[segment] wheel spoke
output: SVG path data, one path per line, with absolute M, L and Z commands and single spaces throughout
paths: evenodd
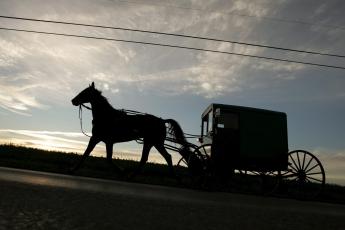
M 257 176 L 261 175 L 261 173 L 254 171 L 247 171 L 247 174 L 245 175 L 253 176 Z
M 304 152 L 303 159 L 302 168 L 304 171 L 305 159 L 307 154 L 305 153 Z
M 304 172 L 307 173 L 309 172 L 318 166 L 320 165 L 318 164 L 315 165 Z
M 296 166 L 297 170 L 295 171 L 298 171 L 298 166 L 295 161 L 291 155 L 288 156 L 291 158 L 291 159 L 294 165 Z
M 284 178 L 292 178 L 293 177 L 298 178 L 297 175 L 299 174 L 295 173 L 290 173 L 292 174 L 286 174 L 285 173 Z
M 264 173 L 266 176 L 276 176 L 275 172 L 274 171 L 271 171 Z
M 281 173 L 281 176 L 284 177 L 284 176 L 290 174 L 288 173 L 292 173 L 290 171 L 286 171 L 283 173 Z
M 307 176 L 308 179 L 322 183 L 323 183 L 323 180 L 318 179 L 311 177 Z
M 299 154 L 299 152 L 296 152 L 297 158 L 297 160 L 299 168 L 300 170 L 302 168 L 301 165 Z
M 206 153 L 206 150 L 204 145 L 202 148 L 204 153 Z
M 308 162 L 307 165 L 302 169 L 304 170 L 308 168 L 310 164 L 313 159 L 312 157 L 311 157 Z
M 181 162 L 182 162 L 187 166 L 188 166 L 187 162 L 184 158 Z
M 296 172 L 300 171 L 291 164 L 289 166 Z
M 321 171 L 320 172 L 310 173 L 305 174 L 307 175 L 316 175 L 323 174 Z
M 312 183 L 307 177 L 305 178 L 306 182 L 311 183 Z

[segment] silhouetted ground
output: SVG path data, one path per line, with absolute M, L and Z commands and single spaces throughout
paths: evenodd
M 307 230 L 341 230 L 345 229 L 345 210 L 344 205 L 302 201 L 270 197 L 256 196 L 218 192 L 211 192 L 162 186 L 132 183 L 64 175 L 6 168 L 0 168 L 0 230 L 17 229 L 32 229 L 36 230 L 57 229 L 61 230 L 68 229 L 84 230 L 93 229 L 144 230 L 149 229 L 182 229 L 253 230 L 269 229 L 282 230 L 300 229 Z
M 34 170 L 58 173 L 67 174 L 69 169 L 81 156 L 76 154 L 41 150 L 27 147 L 10 145 L 0 145 L 0 166 Z M 191 184 L 181 183 L 170 177 L 168 167 L 165 165 L 149 163 L 144 168 L 143 173 L 131 180 L 131 182 L 134 182 L 150 184 L 156 184 L 176 187 L 195 188 L 195 186 L 191 186 Z M 85 162 L 81 169 L 76 172 L 76 175 L 81 176 L 100 178 L 115 180 L 127 180 L 112 171 L 104 158 L 96 157 L 89 157 Z M 316 199 L 319 201 L 329 202 L 341 204 L 345 204 L 345 187 L 336 185 L 331 185 L 327 184 L 322 194 Z M 119 166 L 129 172 L 134 171 L 134 170 L 138 163 L 137 161 L 121 160 L 117 159 L 116 162 Z M 179 175 L 186 175 L 187 171 L 186 168 L 178 167 L 176 169 Z M 227 189 L 221 188 L 222 191 L 239 192 L 236 188 Z M 286 197 L 286 195 L 276 194 L 274 196 Z M 212 190 L 220 190 L 216 188 Z
M 0 166 L 34 170 L 58 173 L 69 174 L 70 169 L 82 156 L 78 154 L 53 151 L 49 151 L 33 148 L 8 144 L 0 145 Z M 81 176 L 100 178 L 118 180 L 125 180 L 125 179 L 112 170 L 112 169 L 103 157 L 99 157 L 89 156 L 79 170 L 74 174 Z M 169 175 L 169 171 L 167 166 L 162 164 L 147 163 L 144 168 L 143 172 L 132 180 L 135 182 L 155 184 L 161 184 L 173 186 L 178 186 L 178 182 Z M 128 173 L 132 172 L 136 169 L 138 162 L 132 160 L 114 159 L 114 162 Z M 176 171 L 187 171 L 182 167 L 178 167 Z

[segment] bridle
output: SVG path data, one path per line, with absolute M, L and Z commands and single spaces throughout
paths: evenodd
M 84 133 L 82 122 L 82 107 L 86 108 L 87 109 L 92 111 L 92 108 L 83 104 L 82 102 L 79 106 L 79 114 L 80 126 L 82 133 L 86 136 L 91 138 L 90 134 L 89 136 L 85 131 Z

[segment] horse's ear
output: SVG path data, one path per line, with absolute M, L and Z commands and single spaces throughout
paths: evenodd
M 94 82 L 92 82 L 91 87 L 94 88 L 95 88 L 95 86 Z

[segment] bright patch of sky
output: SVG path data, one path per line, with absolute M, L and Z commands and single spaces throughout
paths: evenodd
M 187 133 L 200 133 L 200 115 L 210 103 L 232 104 L 269 109 L 286 112 L 288 116 L 289 140 L 290 149 L 305 149 L 315 153 L 325 162 L 326 174 L 335 182 L 344 184 L 345 173 L 341 166 L 345 164 L 345 89 L 344 70 L 316 67 L 290 63 L 277 62 L 213 53 L 114 42 L 4 31 L 0 30 L 0 141 L 71 151 L 82 152 L 86 146 L 87 138 L 81 136 L 77 108 L 72 106 L 70 100 L 93 81 L 115 108 L 133 109 L 163 117 L 176 119 Z M 298 1 L 272 0 L 246 1 L 242 0 L 224 1 L 170 1 L 82 0 L 54 1 L 32 0 L 28 1 L 4 0 L 0 3 L 0 15 L 67 21 L 191 35 L 330 53 L 345 55 L 345 15 L 345 3 L 340 0 L 320 1 Z M 0 19 L 0 27 L 6 27 L 134 40 L 188 46 L 199 48 L 289 59 L 333 65 L 345 66 L 345 59 L 278 51 L 239 45 L 114 30 Z M 135 143 L 114 145 L 114 151 L 124 157 L 139 157 L 141 146 Z M 85 111 L 83 120 L 86 132 L 91 130 L 91 115 Z M 154 152 L 149 158 L 153 161 L 164 161 Z M 105 155 L 103 146 L 95 153 Z

